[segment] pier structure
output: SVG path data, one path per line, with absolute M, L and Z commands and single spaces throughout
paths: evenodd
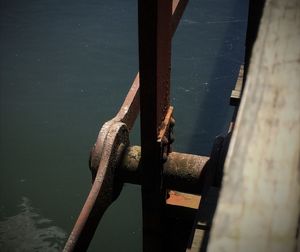
M 172 144 L 175 140 L 173 132 L 175 125 L 170 99 L 171 41 L 188 1 L 184 0 L 149 1 L 138 0 L 139 60 L 139 71 L 117 115 L 102 126 L 90 157 L 90 166 L 93 182 L 90 192 L 63 251 L 86 251 L 88 246 L 105 211 L 121 192 L 123 183 L 132 183 L 141 185 L 143 214 L 143 252 L 176 251 L 300 251 L 299 227 L 300 205 L 300 30 L 300 3 L 296 0 L 287 1 L 273 0 L 260 1 L 254 0 L 249 2 L 249 12 L 245 64 L 241 66 L 237 82 L 230 99 L 230 104 L 236 107 L 232 121 L 228 128 L 228 134 L 216 137 L 209 157 L 176 152 L 172 150 Z M 130 146 L 130 132 L 139 113 L 141 122 L 141 146 Z

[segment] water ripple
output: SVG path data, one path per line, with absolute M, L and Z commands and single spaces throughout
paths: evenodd
M 39 251 L 52 252 L 61 251 L 64 242 L 66 237 L 66 233 L 60 228 L 56 226 L 51 225 L 52 221 L 43 217 L 32 207 L 28 198 L 23 197 L 20 205 L 21 211 L 20 213 L 14 216 L 4 218 L 4 220 L 0 221 L 0 251 L 4 252 L 19 251 L 29 252 L 30 251 Z

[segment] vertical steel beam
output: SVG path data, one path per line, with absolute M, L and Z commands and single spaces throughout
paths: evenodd
M 161 146 L 157 139 L 159 129 L 164 118 L 169 108 L 170 103 L 169 99 L 170 87 L 171 46 L 172 28 L 171 18 L 172 16 L 172 0 L 138 0 L 139 38 L 139 59 L 140 81 L 140 100 L 141 122 L 141 140 L 142 184 L 143 225 L 143 252 L 162 251 L 162 241 L 163 229 L 161 216 L 165 199 L 164 189 L 162 187 L 162 173 Z

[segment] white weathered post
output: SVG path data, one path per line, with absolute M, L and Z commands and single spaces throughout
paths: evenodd
M 245 88 L 225 165 L 223 185 L 212 229 L 208 248 L 208 252 L 228 251 L 232 252 L 241 251 L 253 251 L 257 252 L 274 251 L 283 252 L 296 251 L 297 243 L 296 236 L 300 213 L 300 0 L 270 0 L 266 2 L 257 39 L 254 46 Z

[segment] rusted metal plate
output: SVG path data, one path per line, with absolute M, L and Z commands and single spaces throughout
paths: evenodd
M 169 190 L 169 196 L 166 202 L 167 204 L 172 205 L 178 206 L 191 208 L 196 209 L 198 209 L 201 197 L 202 196 L 197 195 L 189 194 L 177 191 L 175 191 L 171 190 L 170 192 Z

